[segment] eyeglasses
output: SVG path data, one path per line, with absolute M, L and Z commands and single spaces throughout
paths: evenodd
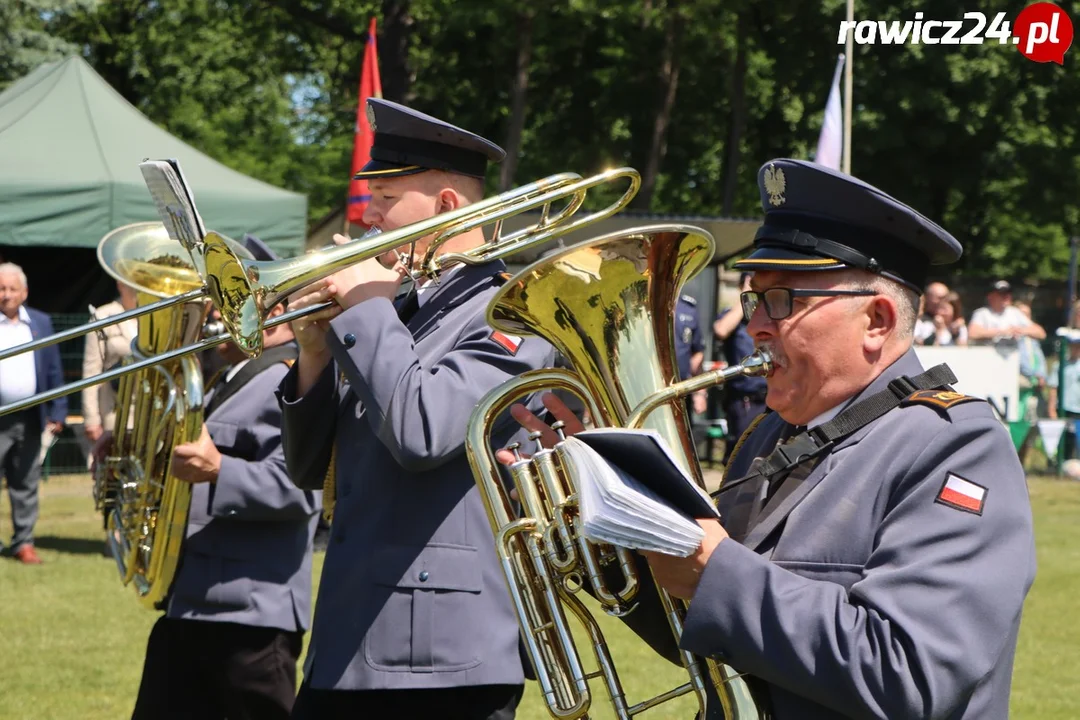
M 749 291 L 741 293 L 740 297 L 744 316 L 748 322 L 759 305 L 763 303 L 768 317 L 774 320 L 785 319 L 793 313 L 793 298 L 798 297 L 870 296 L 878 294 L 871 290 L 823 290 L 795 289 L 778 287 L 760 291 Z

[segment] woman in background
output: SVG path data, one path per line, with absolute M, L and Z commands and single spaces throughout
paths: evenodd
M 950 292 L 940 304 L 937 313 L 933 319 L 934 327 L 934 332 L 928 344 L 940 346 L 966 346 L 968 342 L 968 334 L 960 298 L 956 292 Z

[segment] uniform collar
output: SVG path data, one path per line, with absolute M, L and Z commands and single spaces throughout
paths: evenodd
M 443 284 L 449 282 L 452 277 L 458 273 L 462 266 L 458 264 L 447 271 L 437 279 L 429 279 L 423 282 L 417 289 L 417 301 L 419 307 L 423 307 L 428 300 L 435 295 Z
M 904 375 L 911 376 L 921 374 L 924 370 L 913 348 L 909 348 L 907 352 L 884 370 L 867 387 L 814 418 L 807 426 L 808 429 L 824 424 L 834 418 L 848 406 L 862 398 L 867 397 L 885 389 L 891 381 Z
M 827 422 L 831 420 L 850 404 L 857 395 L 853 395 L 835 406 L 817 416 L 808 423 L 807 429 L 811 429 Z
M 478 292 L 493 285 L 496 277 L 505 270 L 505 264 L 500 260 L 476 265 L 465 265 L 455 272 L 445 274 L 438 284 L 432 286 L 424 305 L 416 310 L 405 322 L 412 332 L 415 341 L 419 341 L 438 325 L 437 319 L 474 296 Z

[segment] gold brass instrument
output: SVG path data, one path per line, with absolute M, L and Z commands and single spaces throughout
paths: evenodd
M 237 257 L 219 234 L 212 232 L 191 248 L 193 258 L 206 280 L 207 288 L 234 342 L 251 357 L 261 352 L 263 324 L 270 309 L 289 295 L 352 264 L 378 256 L 428 236 L 434 236 L 422 259 L 414 263 L 419 273 L 432 278 L 454 264 L 480 264 L 505 257 L 592 224 L 621 211 L 637 193 L 641 176 L 631 168 L 618 168 L 584 179 L 573 173 L 561 173 L 441 215 L 371 237 L 292 258 L 275 261 L 256 261 Z M 618 200 L 604 209 L 581 217 L 575 217 L 591 188 L 621 179 L 627 180 L 629 187 Z M 493 224 L 494 239 L 470 252 L 437 254 L 440 247 L 449 240 L 464 233 Z M 540 207 L 542 215 L 537 223 L 504 236 L 501 227 L 504 219 Z M 551 216 L 551 203 L 565 199 L 566 205 Z M 326 307 L 329 303 L 311 307 L 310 312 Z
M 586 577 L 605 612 L 626 614 L 639 585 L 636 566 L 624 553 L 593 545 L 581 536 L 574 479 L 568 474 L 557 450 L 540 450 L 529 460 L 518 459 L 509 469 L 522 506 L 518 513 L 502 482 L 489 440 L 496 419 L 518 398 L 545 389 L 569 391 L 582 399 L 596 425 L 653 428 L 665 439 L 684 469 L 703 486 L 682 396 L 740 375 L 765 375 L 772 371 L 769 356 L 755 353 L 740 366 L 679 382 L 675 360 L 673 325 L 676 300 L 685 281 L 706 266 L 714 251 L 714 241 L 706 231 L 686 226 L 656 226 L 590 239 L 537 261 L 507 282 L 488 305 L 488 324 L 515 335 L 537 335 L 547 340 L 568 359 L 576 372 L 554 369 L 528 372 L 489 393 L 479 403 L 468 425 L 467 453 L 494 532 L 497 548 L 533 666 L 550 713 L 555 718 L 585 718 L 592 701 L 589 680 L 600 676 L 618 718 L 628 718 L 688 692 L 694 692 L 703 711 L 711 684 L 728 720 L 765 718 L 743 677 L 729 667 L 679 651 L 690 682 L 656 697 L 629 706 L 600 628 L 576 593 Z M 568 610 L 585 626 L 599 671 L 585 674 L 564 610 Z M 658 588 L 675 640 L 681 636 L 685 605 Z M 621 588 L 611 589 L 598 565 L 605 557 L 619 568 Z
M 178 567 L 192 492 L 190 484 L 176 480 L 169 471 L 174 446 L 198 439 L 202 428 L 203 381 L 199 364 L 190 354 L 122 376 L 119 382 L 111 451 L 95 466 L 94 495 L 98 509 L 106 511 L 107 539 L 124 584 L 132 584 L 142 604 L 152 609 L 165 599 Z M 162 223 L 139 223 L 118 228 L 104 237 L 98 247 L 99 261 L 108 274 L 136 289 L 138 307 L 149 307 L 162 298 L 180 295 L 202 287 L 202 281 L 180 244 L 170 239 Z M 129 364 L 186 346 L 199 338 L 210 304 L 204 297 L 174 304 L 140 315 L 131 355 L 124 361 Z
M 270 309 L 291 294 L 350 265 L 370 259 L 429 236 L 434 236 L 424 257 L 416 263 L 424 275 L 432 278 L 455 264 L 480 264 L 500 259 L 560 237 L 608 217 L 625 207 L 640 188 L 640 175 L 632 168 L 617 168 L 584 179 L 574 173 L 557 174 L 488 199 L 398 229 L 293 258 L 274 261 L 255 261 L 232 240 L 212 230 L 201 240 L 184 245 L 202 282 L 177 295 L 0 352 L 0 360 L 78 337 L 113 324 L 189 303 L 211 300 L 221 313 L 221 322 L 227 332 L 153 355 L 112 370 L 0 407 L 0 417 L 128 374 L 179 359 L 230 340 L 251 357 L 261 354 L 263 330 L 327 308 L 328 303 L 291 311 L 267 320 Z M 603 209 L 577 216 L 589 189 L 621 180 L 627 181 L 629 188 L 615 201 Z M 439 248 L 454 236 L 493 224 L 493 240 L 464 253 L 438 253 Z M 537 208 L 541 211 L 538 222 L 503 236 L 503 220 Z M 552 205 L 565 202 L 553 212 Z

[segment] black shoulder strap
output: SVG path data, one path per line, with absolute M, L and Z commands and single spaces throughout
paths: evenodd
M 946 364 L 940 364 L 923 373 L 912 378 L 903 375 L 891 381 L 886 389 L 858 403 L 842 412 L 832 420 L 809 431 L 823 441 L 835 441 L 850 434 L 872 422 L 900 405 L 914 393 L 920 391 L 947 388 L 958 380 Z
M 235 376 L 222 384 L 216 389 L 209 403 L 204 410 L 204 417 L 208 417 L 223 403 L 235 394 L 260 373 L 278 363 L 292 364 L 298 357 L 298 347 L 292 342 L 266 349 L 260 356 L 251 360 L 240 369 Z
M 805 460 L 823 453 L 832 448 L 835 443 L 871 423 L 902 404 L 907 398 L 918 391 L 949 387 L 956 379 L 950 368 L 943 363 L 915 377 L 901 376 L 891 381 L 887 388 L 847 408 L 830 421 L 797 435 L 785 443 L 781 443 L 764 461 L 760 472 L 767 476 L 784 471 Z

